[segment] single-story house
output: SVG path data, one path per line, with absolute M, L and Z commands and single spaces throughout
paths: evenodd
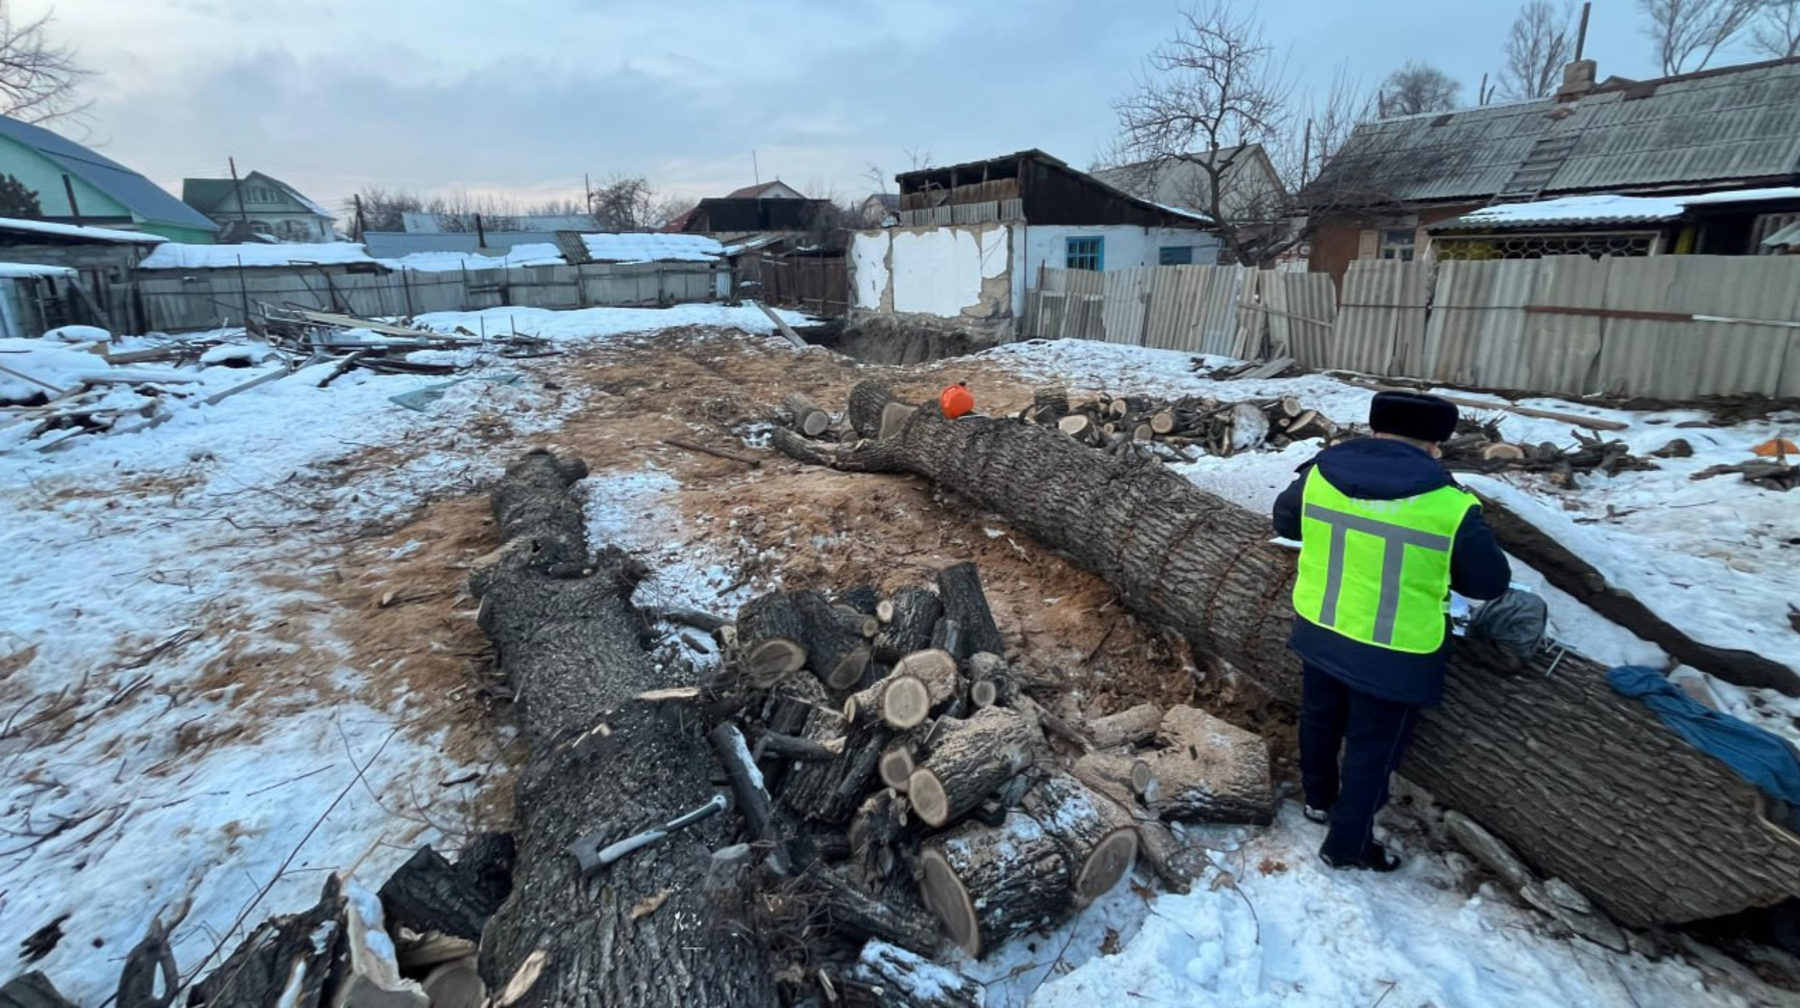
M 891 222 L 897 222 L 900 208 L 900 197 L 898 193 L 874 193 L 865 198 L 859 206 L 860 216 L 860 224 L 864 227 L 879 227 Z
M 1598 82 L 1593 60 L 1569 63 L 1557 95 L 1545 99 L 1383 120 L 1360 125 L 1300 197 L 1316 219 L 1310 266 L 1341 279 L 1350 261 L 1358 259 L 1411 259 L 1426 254 L 1435 226 L 1493 205 L 1584 195 L 1676 196 L 1800 185 L 1800 57 L 1712 69 L 1645 81 L 1611 78 Z M 1774 231 L 1773 219 L 1753 219 L 1746 225 L 1750 236 Z
M 1094 170 L 1093 177 L 1152 202 L 1208 215 L 1216 205 L 1224 219 L 1255 236 L 1274 243 L 1289 234 L 1299 223 L 1285 218 L 1290 204 L 1287 188 L 1262 145 L 1253 143 Z M 1214 194 L 1215 174 L 1218 192 Z
M 264 239 L 295 243 L 331 243 L 337 236 L 335 215 L 288 184 L 258 171 L 252 171 L 240 179 L 224 178 L 188 178 L 183 180 L 183 202 L 206 216 L 221 228 L 220 239 L 228 241 L 249 241 Z
M 144 232 L 174 241 L 197 243 L 212 242 L 219 226 L 133 170 L 42 127 L 0 116 L 0 174 L 13 176 L 36 195 L 43 219 L 50 222 Z
M 1537 258 L 1550 255 L 1641 256 L 1673 254 L 1754 255 L 1785 253 L 1791 234 L 1800 229 L 1800 187 L 1776 187 L 1679 196 L 1584 195 L 1526 203 L 1499 204 L 1428 226 L 1432 254 L 1439 259 Z
M 1008 327 L 1023 314 L 1026 293 L 1040 268 L 1114 270 L 1143 266 L 1216 263 L 1218 243 L 1206 216 L 1139 198 L 1034 148 L 988 160 L 898 174 L 900 194 L 899 224 L 855 232 L 851 244 L 852 300 L 858 310 L 931 316 Z

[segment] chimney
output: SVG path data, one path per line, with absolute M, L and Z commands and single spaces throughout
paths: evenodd
M 1579 59 L 1565 65 L 1563 73 L 1564 79 L 1555 96 L 1559 102 L 1573 101 L 1595 89 L 1597 76 L 1597 63 L 1591 59 Z

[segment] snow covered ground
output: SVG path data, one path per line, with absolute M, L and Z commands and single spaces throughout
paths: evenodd
M 486 360 L 422 413 L 389 401 L 444 379 L 349 374 L 320 391 L 315 368 L 208 407 L 183 408 L 156 430 L 82 438 L 46 454 L 0 430 L 0 543 L 11 555 L 0 583 L 14 603 L 0 629 L 0 976 L 40 967 L 83 1005 L 110 995 L 121 958 L 153 916 L 191 892 L 194 904 L 174 940 L 184 972 L 265 916 L 309 906 L 328 871 L 352 868 L 371 885 L 466 811 L 474 784 L 454 784 L 473 764 L 448 758 L 406 694 L 371 688 L 384 667 L 351 651 L 316 598 L 281 577 L 330 567 L 343 528 L 398 519 L 428 496 L 472 488 L 511 458 L 516 440 L 492 450 L 469 430 L 478 413 L 503 410 L 516 434 L 554 431 L 582 399 L 494 381 L 519 362 Z M 1190 895 L 1157 894 L 1127 883 L 1060 930 L 1015 941 L 983 962 L 957 964 L 988 985 L 990 1005 L 1049 1008 L 1108 1003 L 1385 1008 L 1743 1006 L 1793 1002 L 1744 974 L 1674 958 L 1656 961 L 1546 934 L 1544 920 L 1487 891 L 1468 892 L 1469 861 L 1419 850 L 1394 878 L 1324 871 L 1313 856 L 1320 834 L 1290 804 L 1272 827 L 1194 829 L 1216 868 Z M 1736 461 L 1790 418 L 1720 429 L 1673 429 L 1701 414 L 1623 414 L 1549 400 L 1539 405 L 1631 422 L 1622 437 L 1641 454 L 1683 435 L 1697 456 L 1563 491 L 1524 477 L 1483 483 L 1600 563 L 1608 575 L 1704 639 L 1800 664 L 1800 637 L 1787 627 L 1785 601 L 1800 598 L 1787 497 L 1727 478 L 1695 483 L 1687 475 L 1716 461 Z M 650 463 L 597 472 L 586 484 L 592 534 L 643 554 L 655 572 L 637 601 L 731 611 L 746 597 L 740 545 L 723 529 L 712 552 L 674 549 L 676 479 Z M 1080 390 L 1246 397 L 1292 393 L 1339 422 L 1361 418 L 1371 393 L 1316 376 L 1264 382 L 1214 382 L 1189 372 L 1189 354 L 1074 342 L 1014 344 L 984 355 L 998 365 Z M 579 341 L 680 324 L 770 330 L 758 310 L 694 306 L 666 311 L 497 309 L 426 317 L 430 327 Z M 1180 465 L 1188 479 L 1246 506 L 1265 508 L 1315 446 Z M 1557 636 L 1602 660 L 1659 661 L 1659 653 L 1550 592 Z M 1793 702 L 1724 688 L 1727 705 L 1794 732 Z M 66 913 L 61 944 L 35 965 L 17 956 L 21 940 Z M 1570 440 L 1564 426 L 1509 416 L 1503 429 L 1516 440 Z M 189 403 L 256 372 L 209 366 Z M 391 450 L 391 462 L 340 480 L 336 470 L 373 446 Z M 257 662 L 305 674 L 259 677 Z
M 210 964 L 262 918 L 311 906 L 328 871 L 353 869 L 376 885 L 419 844 L 446 839 L 432 823 L 461 826 L 475 787 L 466 767 L 440 753 L 441 734 L 419 720 L 419 699 L 378 686 L 383 659 L 358 658 L 336 634 L 323 601 L 292 582 L 329 570 L 345 530 L 397 519 L 434 493 L 471 489 L 502 466 L 467 429 L 477 412 L 503 410 L 517 435 L 554 429 L 562 419 L 541 389 L 489 380 L 520 368 L 497 359 L 468 372 L 425 412 L 399 407 L 389 399 L 445 380 L 354 372 L 319 390 L 329 366 L 316 366 L 207 407 L 200 398 L 241 382 L 258 371 L 207 366 L 170 421 L 152 430 L 76 438 L 52 453 L 21 440 L 29 424 L 0 431 L 0 544 L 9 557 L 0 585 L 9 605 L 0 626 L 0 980 L 36 967 L 79 1003 L 96 1006 L 113 992 L 122 958 L 154 918 L 191 893 L 193 905 L 173 937 L 183 974 Z M 425 325 L 503 332 L 514 327 L 554 341 L 586 340 L 677 325 L 729 326 L 766 334 L 773 326 L 753 307 L 686 306 L 662 311 L 610 309 L 557 313 L 510 309 L 426 317 Z M 59 919 L 63 938 L 45 959 L 27 963 L 19 943 Z M 34 348 L 60 377 L 98 358 L 48 345 Z M 345 483 L 335 473 L 341 462 L 386 447 L 392 460 Z

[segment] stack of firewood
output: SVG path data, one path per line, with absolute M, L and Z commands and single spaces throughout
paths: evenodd
M 833 918 L 856 921 L 866 935 L 930 954 L 940 934 L 976 957 L 1025 932 L 1051 927 L 1109 890 L 1142 858 L 1166 883 L 1183 887 L 1198 871 L 1165 822 L 1269 822 L 1274 803 L 1267 747 L 1262 739 L 1191 708 L 1140 707 L 1092 720 L 1057 717 L 1031 696 L 1030 683 L 1008 654 L 973 563 L 942 569 L 933 586 L 908 586 L 884 595 L 862 587 L 831 596 L 819 591 L 777 591 L 745 604 L 734 624 L 719 629 L 736 717 L 713 733 L 755 842 L 769 850 L 769 867 L 792 872 L 817 858 L 805 875 L 832 893 Z
M 1508 442 L 1502 434 L 1497 418 L 1480 419 L 1464 416 L 1459 421 L 1456 434 L 1442 445 L 1443 464 L 1451 470 L 1490 473 L 1502 471 L 1521 471 L 1547 474 L 1553 483 L 1570 488 L 1576 486 L 1576 475 L 1597 472 L 1610 476 L 1622 471 L 1657 469 L 1653 462 L 1633 454 L 1626 443 L 1572 430 L 1575 443 L 1571 446 L 1545 442 L 1534 444 Z
M 1227 402 L 1197 396 L 1165 401 L 1143 396 L 1101 396 L 1074 404 L 1065 389 L 1047 388 L 1036 391 L 1032 403 L 1017 415 L 1027 423 L 1051 425 L 1095 447 L 1117 454 L 1138 448 L 1161 449 L 1182 458 L 1190 446 L 1221 457 L 1262 448 L 1280 449 L 1295 441 L 1332 437 L 1340 430 L 1330 419 L 1293 397 Z

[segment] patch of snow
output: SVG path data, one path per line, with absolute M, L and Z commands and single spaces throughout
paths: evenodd
M 418 252 L 397 258 L 379 260 L 390 269 L 420 272 L 449 272 L 501 268 L 567 265 L 558 247 L 549 243 L 528 243 L 511 247 L 496 255 L 458 252 Z
M 14 218 L 0 218 L 0 231 L 20 232 L 80 238 L 104 242 L 142 244 L 157 244 L 167 242 L 163 237 L 142 232 L 65 224 L 46 221 Z
M 300 265 L 338 265 L 375 263 L 361 244 L 348 242 L 297 244 L 190 245 L 170 242 L 161 245 L 140 263 L 139 268 L 149 270 L 176 269 L 227 269 Z
M 99 327 L 86 325 L 65 325 L 48 330 L 43 335 L 44 339 L 68 343 L 106 342 L 112 338 L 112 334 L 107 330 Z
M 79 274 L 75 269 L 68 267 L 26 263 L 16 263 L 0 262 L 0 278 L 15 279 L 37 277 L 74 277 Z
M 715 239 L 702 235 L 654 233 L 601 233 L 581 235 L 591 258 L 603 262 L 630 262 L 675 261 L 713 262 L 724 256 L 724 247 Z

